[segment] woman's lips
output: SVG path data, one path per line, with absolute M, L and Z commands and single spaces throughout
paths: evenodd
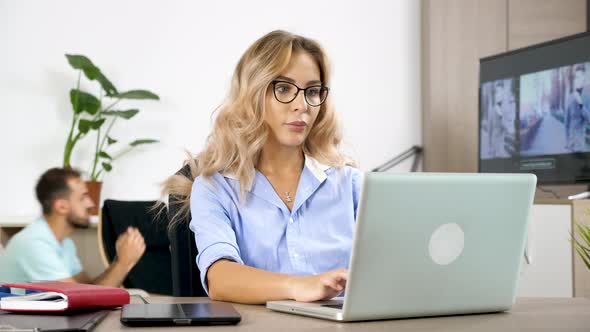
M 288 128 L 290 131 L 299 132 L 303 132 L 305 129 L 307 125 L 304 121 L 295 121 L 286 124 Z

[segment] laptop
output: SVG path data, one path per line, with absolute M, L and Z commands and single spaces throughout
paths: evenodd
M 111 311 L 107 310 L 93 312 L 49 314 L 19 314 L 0 311 L 0 331 L 34 331 L 45 332 L 51 331 L 53 332 L 62 331 L 75 332 L 73 331 L 88 332 L 94 329 L 107 315 Z
M 306 303 L 291 301 L 267 301 L 267 308 L 278 311 L 340 321 L 372 320 L 509 311 L 515 300 L 519 273 L 524 250 L 529 212 L 533 202 L 537 177 L 531 174 L 457 174 L 417 173 L 405 174 L 383 173 L 365 173 L 357 214 L 356 228 L 344 297 L 328 301 Z

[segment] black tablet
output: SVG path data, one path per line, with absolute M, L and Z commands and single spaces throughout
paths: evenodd
M 186 325 L 222 325 L 237 324 L 241 319 L 240 315 L 231 304 L 225 303 L 191 303 L 169 304 L 161 304 L 151 303 L 149 304 L 128 304 L 123 306 L 120 320 L 123 325 L 130 326 L 163 326 Z

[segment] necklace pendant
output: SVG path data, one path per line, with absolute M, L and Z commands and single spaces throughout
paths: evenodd
M 285 192 L 285 200 L 287 203 L 291 203 L 292 201 L 292 199 L 290 195 L 290 192 Z

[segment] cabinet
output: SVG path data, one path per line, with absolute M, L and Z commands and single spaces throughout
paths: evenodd
M 527 249 L 528 262 L 524 260 L 518 287 L 518 297 L 590 297 L 590 272 L 573 248 L 571 241 L 571 234 L 574 222 L 590 225 L 590 200 L 539 200 L 534 203 L 530 216 Z

